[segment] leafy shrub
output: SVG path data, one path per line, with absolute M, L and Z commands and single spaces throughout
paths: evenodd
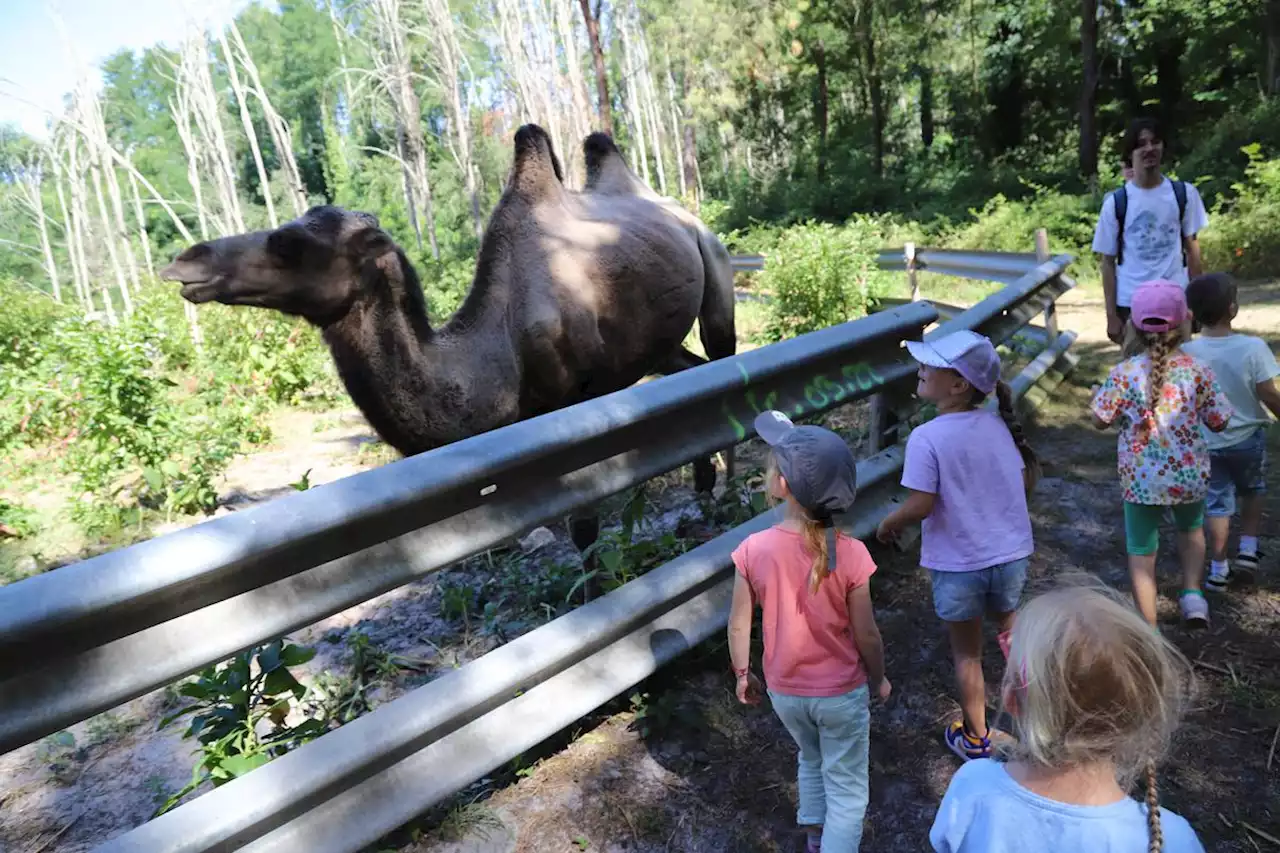
M 875 296 L 873 281 L 876 274 L 876 256 L 881 236 L 870 220 L 855 220 L 841 229 L 826 223 L 809 223 L 786 229 L 779 237 L 762 274 L 762 285 L 772 292 L 771 315 L 765 334 L 774 341 L 838 324 L 865 314 L 868 301 Z
M 1245 278 L 1273 276 L 1280 272 L 1280 159 L 1265 159 L 1258 144 L 1253 144 L 1243 149 L 1249 160 L 1244 181 L 1233 185 L 1238 197 L 1231 204 L 1219 203 L 1202 238 L 1206 269 L 1229 270 Z
M 156 814 L 164 813 L 206 781 L 218 787 L 323 734 L 329 727 L 324 718 L 308 717 L 295 725 L 286 721 L 291 710 L 306 697 L 307 690 L 289 670 L 312 659 L 315 651 L 278 640 L 243 652 L 220 665 L 204 669 L 195 681 L 184 684 L 177 693 L 191 700 L 161 721 L 161 729 L 188 715 L 194 715 L 182 737 L 198 739 L 202 747 L 191 782 L 167 801 Z
M 19 538 L 29 537 L 35 533 L 38 527 L 35 513 L 28 507 L 16 502 L 0 497 L 0 534 L 9 535 Z

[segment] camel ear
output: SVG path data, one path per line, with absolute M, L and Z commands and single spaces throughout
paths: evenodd
M 395 244 L 386 232 L 375 226 L 360 229 L 353 234 L 348 243 L 349 249 L 352 255 L 359 258 L 374 258 L 379 257 L 395 249 Z

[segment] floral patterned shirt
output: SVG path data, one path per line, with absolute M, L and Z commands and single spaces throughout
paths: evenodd
M 1211 369 L 1180 350 L 1170 356 L 1166 381 L 1154 413 L 1154 425 L 1147 424 L 1146 411 L 1150 359 L 1144 353 L 1126 360 L 1115 367 L 1092 401 L 1091 410 L 1100 420 L 1110 424 L 1120 420 L 1118 447 L 1118 469 L 1125 502 L 1148 505 L 1171 505 L 1196 502 L 1206 497 L 1209 481 L 1210 459 L 1201 422 L 1216 431 L 1225 427 L 1233 411 L 1219 387 Z

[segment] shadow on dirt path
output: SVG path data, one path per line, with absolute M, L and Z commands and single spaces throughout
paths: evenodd
M 481 853 L 485 851 L 616 851 L 704 853 L 802 850 L 802 837 L 795 829 L 794 747 L 767 705 L 745 709 L 734 700 L 724 641 L 717 637 L 521 762 L 473 788 L 474 802 L 437 813 L 389 843 L 420 853 Z M 1213 627 L 1189 633 L 1176 620 L 1177 565 L 1170 531 L 1164 532 L 1160 556 L 1162 629 L 1196 664 L 1196 701 L 1161 772 L 1163 804 L 1188 818 L 1211 853 L 1240 853 L 1277 847 L 1247 826 L 1280 838 L 1280 756 L 1269 755 L 1280 718 L 1280 571 L 1270 567 L 1258 587 L 1213 599 Z M 925 850 L 936 806 L 959 763 L 942 744 L 943 725 L 956 715 L 946 637 L 932 610 L 928 583 L 911 554 L 876 549 L 875 603 L 896 695 L 872 713 L 871 802 L 862 849 L 893 853 Z M 1086 418 L 1089 390 L 1120 357 L 1105 339 L 1099 294 L 1076 290 L 1061 303 L 1061 328 L 1079 331 L 1080 366 L 1032 420 L 1032 440 L 1044 462 L 1046 472 L 1031 503 L 1037 542 L 1029 591 L 1048 585 L 1064 570 L 1086 570 L 1127 592 L 1120 492 L 1115 473 L 1115 434 L 1096 432 Z M 1267 284 L 1242 292 L 1241 327 L 1280 342 L 1280 289 Z M 990 707 L 995 708 L 1002 661 L 991 635 L 985 653 Z M 1267 518 L 1277 518 L 1280 484 L 1273 465 Z M 1280 537 L 1263 535 L 1262 551 L 1280 555 Z M 1275 431 L 1270 449 L 1280 452 Z

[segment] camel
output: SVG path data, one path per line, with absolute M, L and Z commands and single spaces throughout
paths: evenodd
M 595 133 L 583 143 L 591 179 L 583 192 L 568 191 L 548 134 L 532 123 L 517 130 L 509 180 L 482 238 L 472 287 L 453 317 L 437 329 L 430 324 L 420 280 L 403 252 L 372 215 L 323 205 L 280 227 L 203 242 L 184 250 L 160 275 L 181 283 L 181 295 L 190 302 L 256 306 L 302 317 L 319 328 L 349 395 L 379 436 L 405 457 L 629 386 L 647 375 L 672 373 L 705 362 L 681 344 L 697 318 L 704 350 L 712 360 L 733 355 L 736 346 L 732 270 L 726 250 L 700 221 L 635 180 L 609 137 Z M 713 487 L 716 474 L 709 459 L 695 461 L 695 488 L 705 492 Z M 573 541 L 581 548 L 594 541 L 597 530 L 593 519 L 582 528 L 575 520 Z

